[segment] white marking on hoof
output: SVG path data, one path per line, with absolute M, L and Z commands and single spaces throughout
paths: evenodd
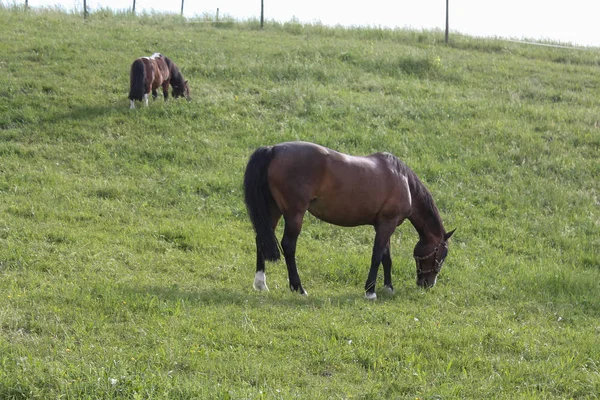
M 146 94 L 144 94 L 143 99 L 144 103 L 147 108 L 148 105 L 148 95 Z
M 305 289 L 304 291 L 301 295 L 305 297 L 308 297 L 308 293 Z
M 263 290 L 269 291 L 269 290 L 266 284 L 266 276 L 264 272 L 265 271 L 257 271 L 255 277 L 253 285 L 254 290 L 264 291 Z
M 371 300 L 376 300 L 377 298 L 377 296 L 375 292 L 371 293 L 366 292 L 365 295 L 366 299 Z
M 394 294 L 394 290 L 393 287 L 385 285 L 384 288 L 387 289 L 388 293 L 390 294 Z
M 135 104 L 133 100 L 130 100 L 130 109 L 134 109 L 135 108 Z

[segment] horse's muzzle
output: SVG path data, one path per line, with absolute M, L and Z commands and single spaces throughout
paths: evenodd
M 437 274 L 428 274 L 425 276 L 418 276 L 416 282 L 416 284 L 420 287 L 425 288 L 429 288 L 433 287 L 436 283 L 437 279 Z

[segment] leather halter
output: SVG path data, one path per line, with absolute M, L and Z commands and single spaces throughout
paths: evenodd
M 442 245 L 447 249 L 448 247 L 446 241 L 445 243 L 443 238 L 434 249 L 432 252 L 424 256 L 419 256 L 413 255 L 417 263 L 417 275 L 423 274 L 427 274 L 432 272 L 439 273 L 442 267 L 442 260 L 437 260 L 437 253 Z M 433 256 L 434 258 L 434 265 L 432 269 L 427 270 L 423 270 L 420 266 L 420 261 L 428 259 Z

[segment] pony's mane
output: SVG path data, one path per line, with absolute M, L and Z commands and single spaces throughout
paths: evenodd
M 432 216 L 435 221 L 442 227 L 441 217 L 433 199 L 432 195 L 413 170 L 408 167 L 405 163 L 395 156 L 389 153 L 382 153 L 383 156 L 389 164 L 393 167 L 395 171 L 407 178 L 409 186 L 413 199 L 420 199 L 423 207 L 426 212 Z
M 163 57 L 166 63 L 172 77 L 171 79 L 175 80 L 176 81 L 178 85 L 183 85 L 184 81 L 183 77 L 181 73 L 175 63 L 169 58 L 163 55 L 162 57 Z

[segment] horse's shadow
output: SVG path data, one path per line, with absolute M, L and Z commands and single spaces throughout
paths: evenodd
M 99 118 L 116 117 L 124 117 L 128 115 L 129 108 L 116 103 L 109 106 L 97 107 L 88 106 L 72 108 L 68 111 L 64 111 L 50 112 L 41 117 L 27 117 L 15 112 L 5 117 L 0 116 L 0 129 L 5 129 L 13 127 L 21 127 L 46 125 L 70 123 L 77 121 L 92 121 Z
M 88 106 L 78 107 L 66 112 L 58 113 L 50 115 L 39 121 L 43 123 L 57 123 L 65 121 L 71 122 L 72 121 L 85 121 L 94 120 L 100 118 L 104 118 L 108 116 L 124 116 L 129 114 L 129 108 L 115 104 L 114 105 L 97 107 Z
M 312 307 L 319 308 L 332 305 L 343 307 L 354 304 L 358 301 L 369 301 L 355 292 L 330 296 L 303 296 L 297 293 L 293 293 L 288 290 L 281 290 L 281 292 L 258 292 L 252 289 L 213 288 L 209 289 L 183 289 L 174 285 L 169 287 L 162 286 L 129 287 L 121 288 L 125 296 L 140 297 L 156 297 L 162 301 L 173 302 L 183 301 L 188 304 L 196 306 L 225 305 L 237 305 L 241 307 L 258 307 L 269 304 L 293 308 L 302 307 Z M 393 300 L 395 296 L 379 296 L 377 302 L 384 302 Z
M 71 111 L 68 115 L 68 118 L 73 119 L 82 120 L 86 120 L 104 117 L 108 115 L 126 115 L 129 110 L 127 107 L 119 107 L 116 105 L 112 105 L 110 106 L 92 107 L 88 106 L 80 107 Z

